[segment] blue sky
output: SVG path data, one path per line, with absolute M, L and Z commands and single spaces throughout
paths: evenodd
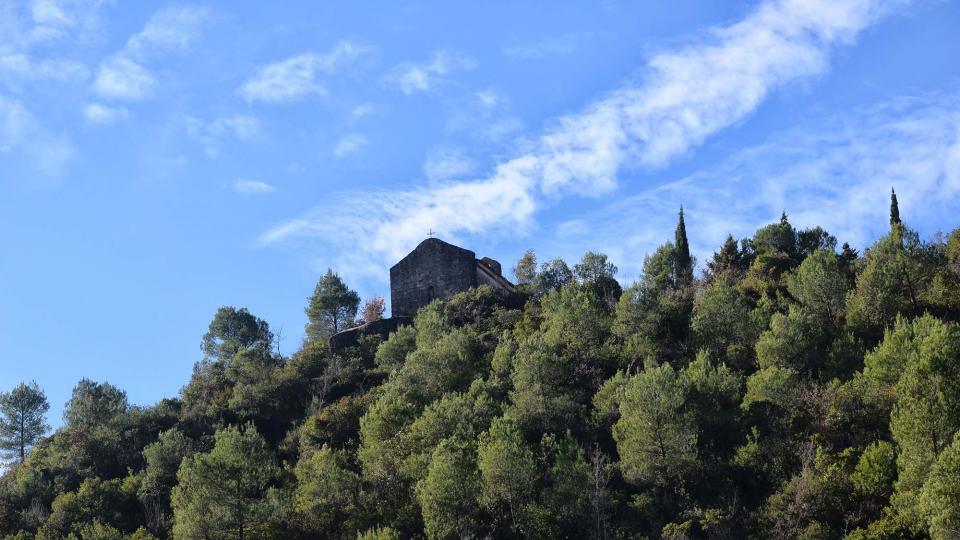
M 786 210 L 799 226 L 818 224 L 861 249 L 885 230 L 889 187 L 896 185 L 904 219 L 927 235 L 959 226 L 960 184 L 960 3 L 934 0 L 827 0 L 588 2 L 231 2 L 167 3 L 82 0 L 0 0 L 0 388 L 35 378 L 48 392 L 55 424 L 72 387 L 81 377 L 110 381 L 127 390 L 133 403 L 146 404 L 177 393 L 200 356 L 199 340 L 218 305 L 246 306 L 282 334 L 281 350 L 291 354 L 302 339 L 304 303 L 320 273 L 331 266 L 365 297 L 388 294 L 387 268 L 433 229 L 441 237 L 502 260 L 507 268 L 527 248 L 573 261 L 589 248 L 610 253 L 625 282 L 637 277 L 644 255 L 670 237 L 679 205 L 684 204 L 692 246 L 702 261 L 728 234 L 746 235 Z

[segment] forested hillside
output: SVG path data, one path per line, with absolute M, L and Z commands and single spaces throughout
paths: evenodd
M 509 538 L 826 539 L 960 538 L 960 280 L 960 229 L 925 240 L 900 220 L 894 200 L 888 233 L 860 253 L 819 228 L 797 230 L 785 216 L 747 238 L 728 240 L 699 267 L 691 257 L 681 214 L 675 237 L 647 257 L 641 278 L 623 290 L 614 265 L 602 254 L 588 253 L 572 267 L 561 260 L 538 262 L 532 250 L 517 262 L 514 276 L 528 299 L 523 309 L 509 309 L 491 288 L 476 289 L 422 308 L 413 324 L 385 339 L 367 337 L 356 348 L 330 351 L 325 338 L 357 317 L 359 298 L 332 272 L 323 277 L 308 305 L 308 339 L 291 358 L 279 355 L 268 324 L 243 309 L 220 308 L 202 339 L 202 358 L 180 395 L 148 407 L 130 406 L 123 391 L 106 382 L 80 381 L 66 408 L 63 427 L 44 437 L 42 389 L 26 384 L 3 395 L 1 435 L 12 462 L 0 483 L 0 538 L 105 539 Z M 376 299 L 363 312 L 361 321 L 383 316 Z

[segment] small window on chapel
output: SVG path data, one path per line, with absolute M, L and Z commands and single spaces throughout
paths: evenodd
M 435 297 L 435 293 L 434 288 L 433 286 L 429 286 L 427 290 L 427 299 L 428 301 L 432 301 Z

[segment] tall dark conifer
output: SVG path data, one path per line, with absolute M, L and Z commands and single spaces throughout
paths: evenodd
M 890 218 L 890 223 L 891 227 L 901 224 L 901 221 L 899 213 L 898 202 L 895 190 L 891 188 Z
M 679 220 L 675 232 L 675 242 L 678 282 L 688 282 L 692 277 L 692 261 L 685 226 L 683 209 L 681 205 L 679 216 Z
M 719 275 L 735 270 L 740 270 L 742 265 L 743 257 L 737 242 L 731 234 L 728 234 L 727 238 L 719 251 L 715 252 L 711 260 L 707 264 L 708 274 L 711 279 Z

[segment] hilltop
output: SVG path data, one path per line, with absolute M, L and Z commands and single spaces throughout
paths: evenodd
M 67 407 L 62 429 L 43 435 L 42 390 L 28 385 L 3 396 L 4 405 L 30 394 L 39 424 L 25 445 L 4 445 L 16 462 L 0 480 L 0 536 L 10 539 L 311 538 L 840 538 L 956 538 L 960 523 L 960 230 L 924 241 L 902 221 L 894 198 L 889 233 L 860 253 L 819 227 L 797 230 L 786 216 L 743 239 L 728 238 L 696 273 L 682 212 L 674 238 L 646 257 L 642 278 L 624 289 L 616 279 L 617 268 L 603 253 L 588 253 L 572 267 L 562 260 L 538 261 L 533 250 L 523 254 L 500 289 L 475 281 L 453 291 L 431 289 L 411 318 L 383 331 L 359 332 L 349 346 L 330 348 L 328 339 L 347 328 L 383 319 L 384 301 L 372 298 L 361 310 L 359 297 L 332 270 L 322 277 L 307 305 L 307 338 L 290 358 L 277 353 L 269 324 L 242 308 L 221 307 L 201 340 L 204 355 L 180 394 L 150 407 L 130 407 L 122 390 L 106 382 L 80 381 Z M 501 264 L 466 253 L 464 267 L 495 280 Z

